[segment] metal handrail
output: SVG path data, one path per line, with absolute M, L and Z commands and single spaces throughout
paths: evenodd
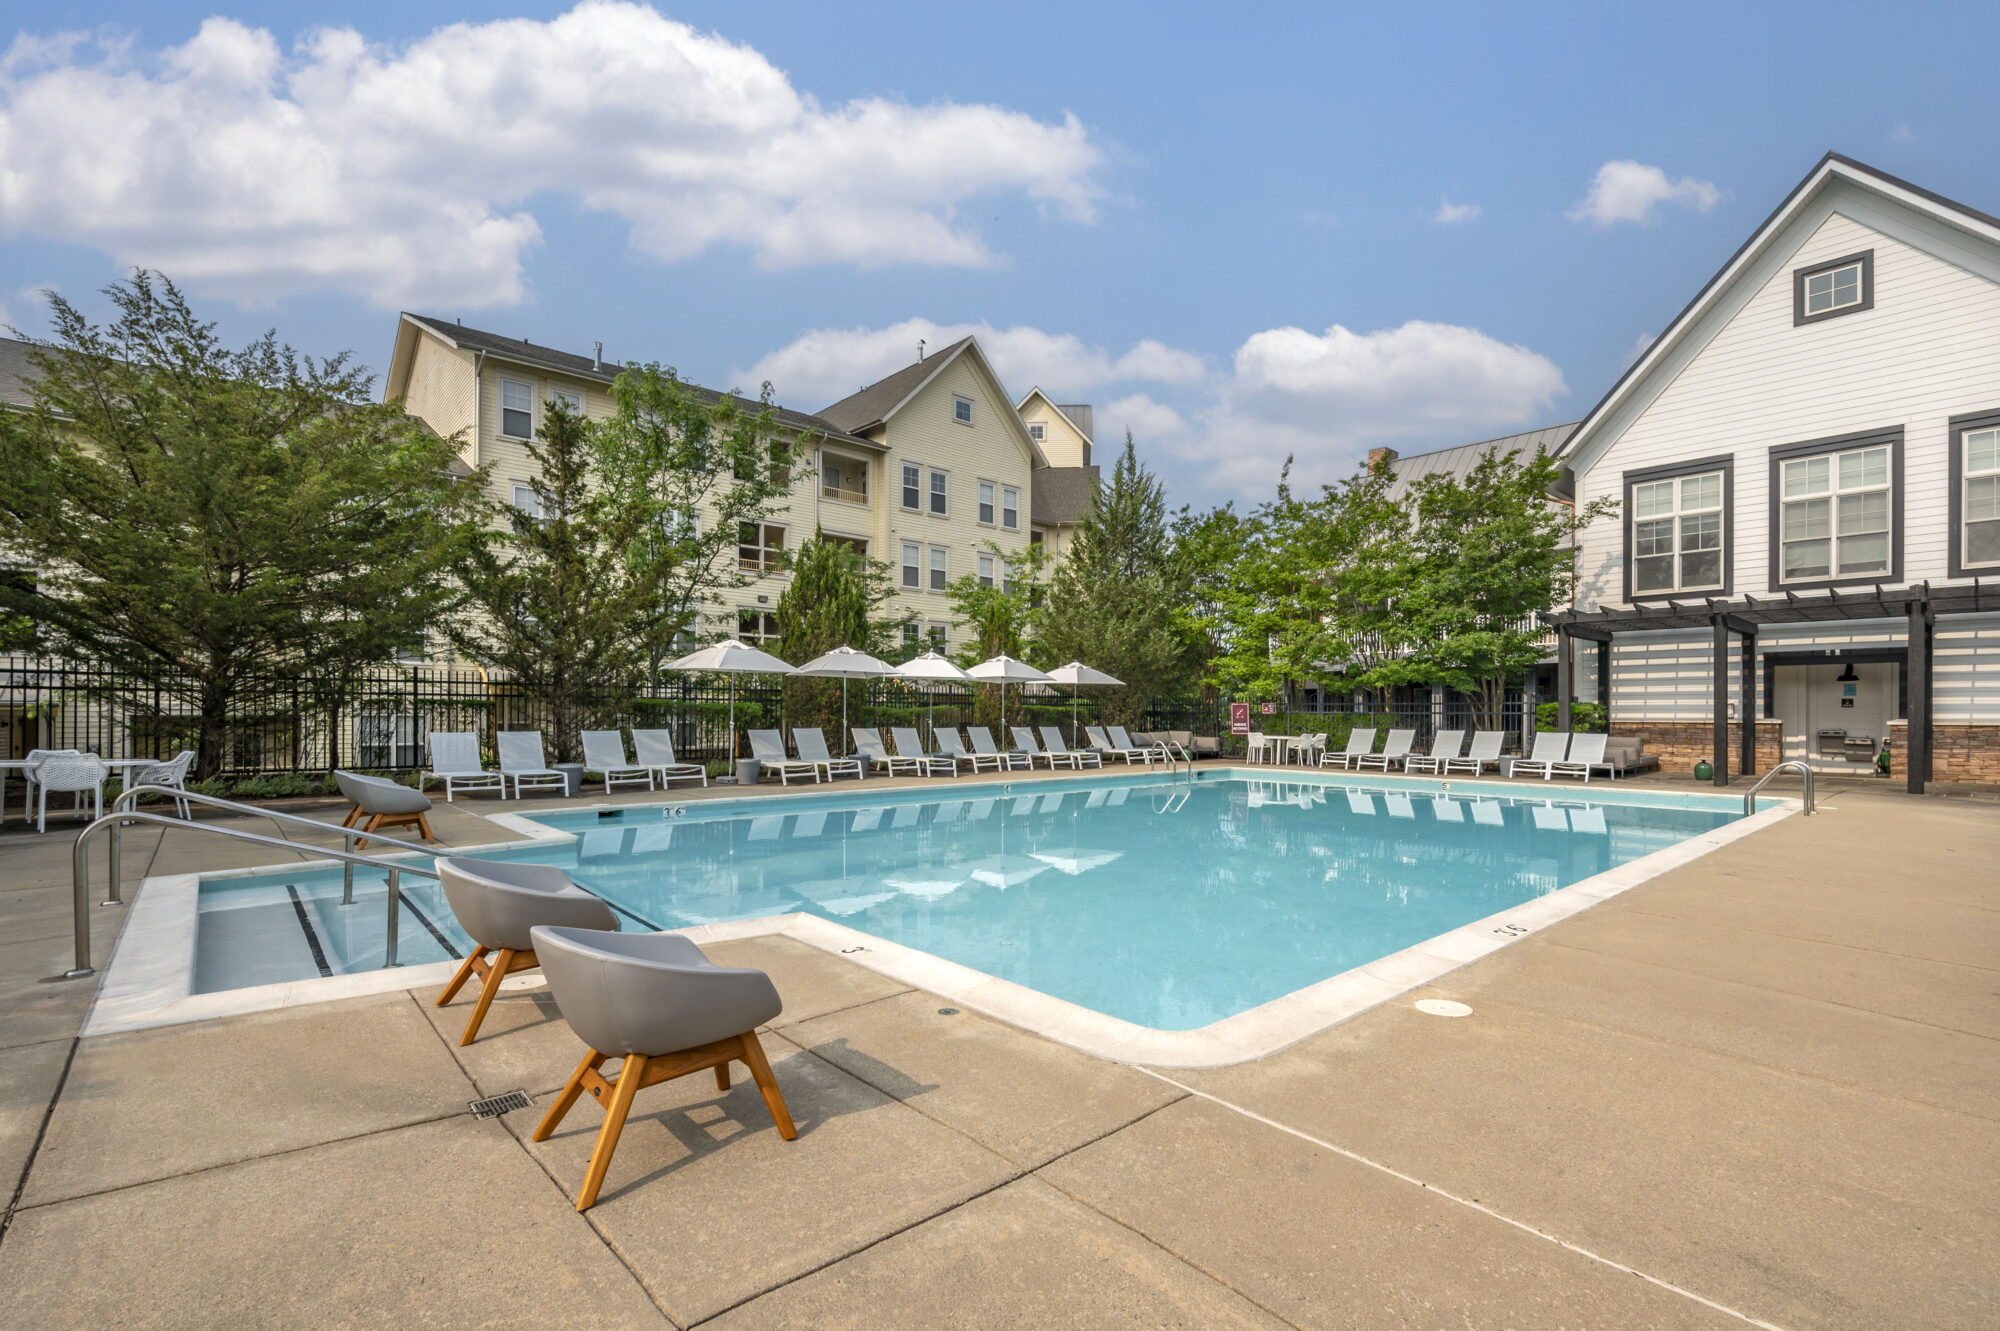
M 1810 765 L 1800 760 L 1786 760 L 1779 763 L 1755 782 L 1744 794 L 1744 812 L 1747 817 L 1755 812 L 1755 797 L 1762 788 L 1781 773 L 1787 770 L 1795 771 L 1801 775 L 1803 784 L 1803 811 L 1806 816 L 1811 816 L 1815 813 L 1814 772 Z
M 289 839 L 269 837 L 229 827 L 117 807 L 123 795 L 110 812 L 99 817 L 79 832 L 72 852 L 75 965 L 63 978 L 80 978 L 95 973 L 91 964 L 88 850 L 92 836 L 108 827 L 112 834 L 111 897 L 104 905 L 118 905 L 119 838 L 123 824 L 139 823 L 204 832 L 235 840 L 342 861 L 347 871 L 347 887 L 342 904 L 351 904 L 352 866 L 359 863 L 387 871 L 388 898 L 385 943 L 385 966 L 397 966 L 401 898 L 400 874 L 407 872 L 434 879 L 440 877 L 434 869 L 356 852 L 304 845 Z M 351 848 L 356 832 L 330 824 L 164 787 L 143 786 L 126 793 L 160 792 L 199 800 L 204 803 L 317 827 L 325 831 L 342 833 Z M 436 854 L 434 849 L 397 841 L 421 853 Z

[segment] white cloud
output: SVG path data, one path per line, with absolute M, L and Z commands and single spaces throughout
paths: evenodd
M 1628 368 L 1640 358 L 1651 346 L 1658 339 L 1656 334 L 1647 333 L 1639 336 L 1629 350 L 1623 364 Z
M 1600 166 L 1584 199 L 1572 206 L 1567 214 L 1572 220 L 1587 221 L 1601 228 L 1621 222 L 1652 223 L 1655 206 L 1670 202 L 1706 213 L 1722 199 L 1722 192 L 1715 184 L 1685 176 L 1672 182 L 1661 168 L 1628 160 L 1612 160 Z
M 1073 115 L 1053 124 L 998 106 L 860 99 L 826 109 L 757 51 L 668 19 L 646 4 L 588 0 L 554 19 L 449 24 L 403 47 L 372 43 L 351 28 L 318 29 L 285 54 L 269 31 L 213 17 L 184 45 L 146 52 L 122 39 L 20 35 L 0 60 L 0 233 L 58 236 L 248 302 L 324 288 L 356 293 L 380 304 L 500 305 L 524 299 L 523 258 L 543 236 L 530 205 L 551 192 L 625 220 L 635 248 L 669 262 L 718 246 L 740 246 L 769 268 L 818 263 L 984 265 L 997 259 L 957 210 L 968 199 L 999 193 L 1021 194 L 1067 220 L 1093 220 L 1103 153 Z
M 1100 456 L 1111 446 L 1121 446 L 1124 433 L 1129 429 L 1140 445 L 1175 439 L 1185 433 L 1188 427 L 1185 419 L 1171 407 L 1153 400 L 1145 394 L 1134 394 L 1116 400 L 1096 412 L 1096 441 Z
M 1912 142 L 1917 138 L 1907 122 L 1899 122 L 1887 136 L 1890 141 L 1900 143 Z
M 813 329 L 764 357 L 735 379 L 744 385 L 772 382 L 779 400 L 792 404 L 829 404 L 915 360 L 920 338 L 932 353 L 968 335 L 976 335 L 1007 389 L 1018 397 L 1037 385 L 1058 397 L 1087 392 L 1101 385 L 1123 382 L 1187 383 L 1201 378 L 1205 369 L 1200 357 L 1147 338 L 1116 357 L 1074 335 L 1019 325 L 1000 330 L 987 323 L 940 325 L 926 319 L 914 318 L 881 328 Z
M 1294 478 L 1309 485 L 1346 475 L 1371 446 L 1390 444 L 1405 448 L 1444 446 L 1544 423 L 1555 400 L 1567 392 L 1561 372 L 1549 359 L 1525 347 L 1507 344 L 1469 327 L 1412 320 L 1398 327 L 1360 335 L 1336 324 L 1320 335 L 1293 326 L 1259 332 L 1245 341 L 1235 355 L 1233 376 L 1217 395 L 1196 433 L 1173 451 L 1203 469 L 1206 485 L 1254 497 L 1267 495 L 1287 454 L 1296 456 Z
M 1440 195 L 1440 206 L 1433 215 L 1433 220 L 1441 224 L 1449 225 L 1473 221 L 1480 217 L 1483 210 L 1480 204 L 1452 204 L 1447 197 Z

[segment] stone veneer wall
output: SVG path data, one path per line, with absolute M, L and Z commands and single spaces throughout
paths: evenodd
M 1713 722 L 1624 721 L 1614 717 L 1610 727 L 1611 735 L 1641 738 L 1645 752 L 1658 755 L 1662 773 L 1691 773 L 1697 761 L 1704 758 L 1713 759 Z M 1782 722 L 1776 719 L 1761 719 L 1756 722 L 1756 763 L 1759 772 L 1767 771 L 1782 759 Z M 1729 772 L 1734 775 L 1740 767 L 1741 722 L 1730 722 Z
M 1933 747 L 1931 780 L 1939 782 L 1968 782 L 2000 785 L 2000 725 L 1934 723 L 1932 733 Z M 1900 781 L 1907 776 L 1907 726 L 1903 720 L 1890 722 L 1890 740 L 1893 776 Z

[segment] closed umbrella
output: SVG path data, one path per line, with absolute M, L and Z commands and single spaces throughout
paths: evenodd
M 1023 662 L 1003 654 L 979 663 L 968 670 L 967 675 L 976 681 L 999 683 L 1002 688 L 1002 728 L 1006 723 L 1006 684 L 1047 683 L 1051 681 L 1051 676 Z
M 895 668 L 880 660 L 850 647 L 843 645 L 797 668 L 796 675 L 811 677 L 839 678 L 842 684 L 842 707 L 841 744 L 847 744 L 847 681 L 851 679 L 872 679 L 895 674 Z
M 739 674 L 766 674 L 791 675 L 795 669 L 779 658 L 735 639 L 726 639 L 698 650 L 665 665 L 663 669 L 689 673 L 724 673 L 730 677 L 729 728 L 729 749 L 732 760 L 736 752 L 736 732 L 734 724 L 734 677 Z
M 1048 678 L 1055 683 L 1067 685 L 1072 688 L 1072 742 L 1076 742 L 1077 724 L 1077 689 L 1081 686 L 1122 686 L 1123 682 L 1101 671 L 1074 661 L 1048 672 Z
M 940 681 L 963 682 L 969 678 L 966 671 L 935 651 L 928 651 L 896 668 L 894 672 L 900 678 L 934 683 Z M 932 735 L 932 748 L 934 748 L 935 725 L 934 720 L 935 705 L 933 692 L 930 696 L 929 716 Z

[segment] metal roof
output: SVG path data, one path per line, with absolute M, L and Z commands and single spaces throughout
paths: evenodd
M 1541 447 L 1553 455 L 1576 427 L 1577 422 L 1570 422 L 1406 457 L 1393 457 L 1389 463 L 1395 477 L 1389 491 L 1392 498 L 1403 498 L 1423 476 L 1446 474 L 1462 478 L 1471 472 L 1490 453 L 1497 452 L 1503 455 L 1516 451 L 1530 454 Z

